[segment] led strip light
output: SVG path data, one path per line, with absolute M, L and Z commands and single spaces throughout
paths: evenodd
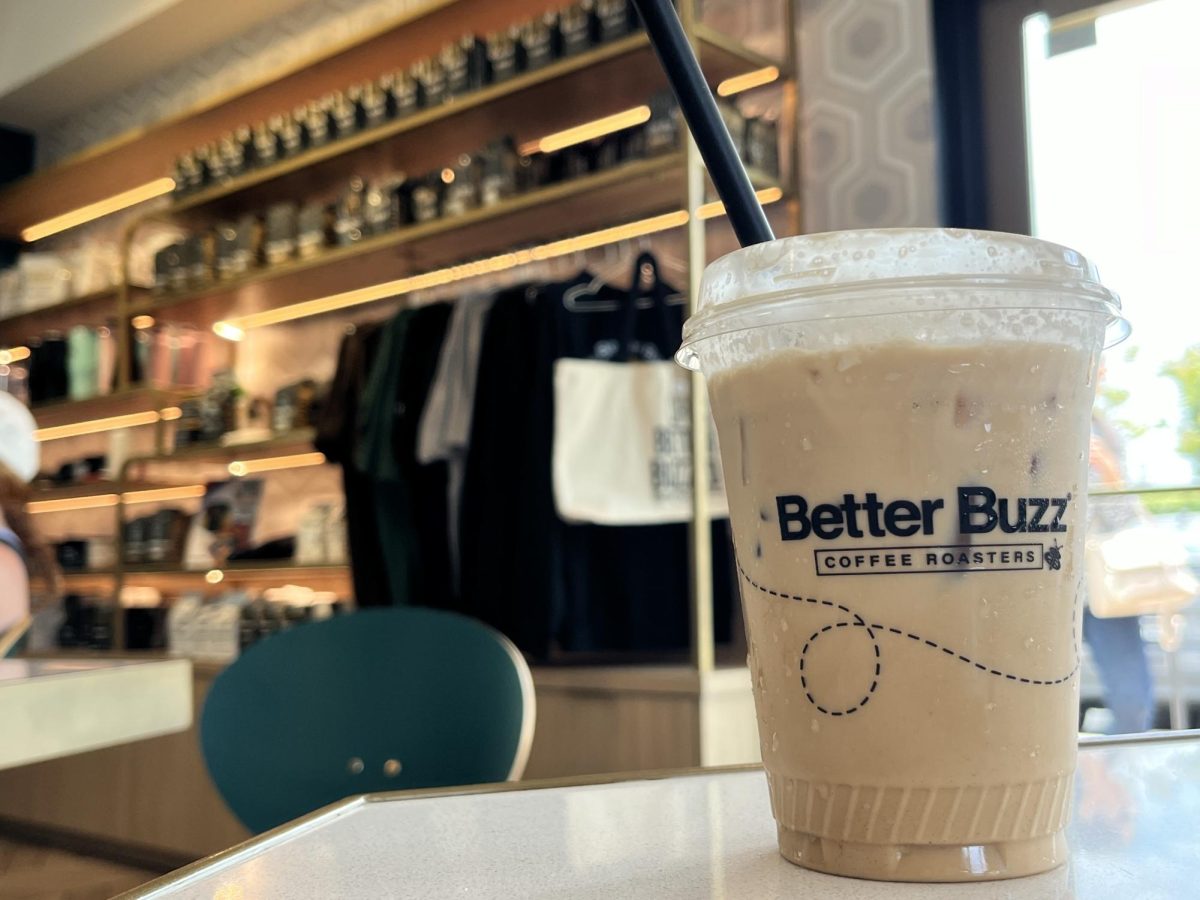
M 86 223 L 129 207 L 169 193 L 175 189 L 175 181 L 169 177 L 162 177 L 142 185 L 70 211 L 24 228 L 19 235 L 24 242 L 32 242 Z
M 651 111 L 649 105 L 642 105 L 548 135 L 522 145 L 519 149 L 520 154 L 526 156 L 539 152 L 548 153 L 581 143 L 648 122 L 651 116 Z
M 771 65 L 736 76 L 727 79 L 719 83 L 717 90 L 718 96 L 727 97 L 772 83 L 780 78 L 780 70 L 775 66 Z
M 27 506 L 29 512 L 35 514 L 115 507 L 119 500 L 126 505 L 200 499 L 206 494 L 206 485 L 196 484 L 129 491 L 119 494 L 114 492 L 88 496 L 36 501 L 31 501 Z M 227 467 L 231 476 L 238 477 L 259 473 L 312 466 L 324 464 L 327 460 L 321 452 L 304 453 L 242 461 L 232 461 Z M 164 457 L 163 462 L 170 461 L 168 457 Z

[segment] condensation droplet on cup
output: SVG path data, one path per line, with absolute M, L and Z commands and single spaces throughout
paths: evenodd
M 997 708 L 997 704 L 994 702 L 989 702 L 985 704 L 985 710 L 989 712 L 993 711 Z
M 1033 649 L 1036 644 L 1034 637 L 1029 637 L 1025 639 L 1024 644 L 1025 649 Z
M 816 733 L 820 731 L 820 725 L 817 719 L 812 719 L 810 727 L 812 732 Z
M 786 632 L 790 629 L 786 618 L 781 619 L 780 626 L 780 631 Z
M 773 732 L 771 739 L 771 748 L 772 752 L 777 752 L 779 748 L 779 738 L 777 732 Z
M 985 432 L 990 433 L 992 429 L 992 426 L 990 422 L 988 422 L 983 425 Z
M 811 441 L 807 437 L 803 437 L 801 441 L 801 448 L 805 451 L 811 451 L 812 447 Z

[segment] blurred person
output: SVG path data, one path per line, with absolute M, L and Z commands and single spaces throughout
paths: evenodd
M 1108 733 L 1115 734 L 1143 732 L 1151 727 L 1154 711 L 1153 683 L 1137 616 L 1106 618 L 1095 617 L 1086 603 L 1083 614 L 1083 638 L 1089 647 L 1102 684 L 1104 704 L 1114 718 Z M 1089 487 L 1114 490 L 1124 487 L 1124 442 L 1119 432 L 1097 409 L 1093 412 L 1089 459 Z M 1103 537 L 1138 524 L 1141 516 L 1140 501 L 1133 495 L 1089 497 L 1088 534 Z M 1102 364 L 1099 377 L 1103 380 L 1104 368 Z
M 40 459 L 39 446 L 34 437 L 35 423 L 28 409 L 11 395 L 0 391 L 0 635 L 23 622 L 31 614 L 30 575 L 41 576 L 52 592 L 56 594 L 59 579 L 57 563 L 51 549 L 40 537 L 32 524 L 27 507 L 30 491 L 28 484 L 37 474 Z

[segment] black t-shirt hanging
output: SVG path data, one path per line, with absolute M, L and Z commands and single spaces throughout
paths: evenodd
M 560 523 L 564 602 L 554 628 L 564 649 L 584 651 L 655 651 L 683 649 L 690 643 L 688 526 L 684 524 L 641 526 L 608 526 Z M 645 253 L 634 263 L 635 280 L 640 281 L 648 267 L 653 278 L 647 291 L 627 291 L 608 286 L 587 272 L 568 282 L 544 287 L 541 310 L 552 323 L 550 346 L 543 346 L 550 372 L 556 358 L 670 360 L 679 344 L 685 307 L 674 290 L 659 278 L 654 258 Z M 727 521 L 713 522 L 714 623 L 717 641 L 728 641 L 734 593 Z M 546 439 L 552 444 L 553 424 Z
M 544 658 L 549 652 L 553 628 L 563 601 L 559 547 L 559 523 L 553 508 L 550 474 L 552 411 L 549 323 L 542 310 L 539 288 L 523 285 L 499 293 L 491 308 L 482 340 L 469 446 L 464 478 L 460 524 L 462 610 L 496 627 L 528 654 Z

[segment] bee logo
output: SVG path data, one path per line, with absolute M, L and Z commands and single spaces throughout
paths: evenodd
M 1044 550 L 1044 558 L 1047 565 L 1051 570 L 1059 570 L 1061 567 L 1061 550 L 1056 539 L 1051 548 Z

